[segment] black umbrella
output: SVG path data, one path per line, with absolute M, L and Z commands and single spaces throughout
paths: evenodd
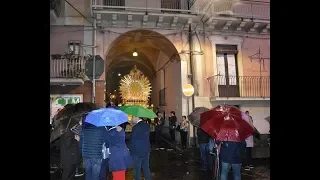
M 95 104 L 91 103 L 80 103 L 76 104 L 70 104 L 65 106 L 57 115 L 53 121 L 53 127 L 54 129 L 51 134 L 50 138 L 50 142 L 54 141 L 56 139 L 66 132 L 67 130 L 72 128 L 79 123 L 86 114 L 91 111 L 96 109 L 96 108 Z
M 201 126 L 200 125 L 200 114 L 205 112 L 209 110 L 208 108 L 202 107 L 196 107 L 192 112 L 192 113 L 188 115 L 188 119 L 191 124 L 197 127 Z
M 260 133 L 254 126 L 254 137 L 258 139 L 259 141 L 260 139 Z

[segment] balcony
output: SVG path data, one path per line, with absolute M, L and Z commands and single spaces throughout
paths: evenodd
M 101 1 L 95 0 L 97 1 L 93 1 L 93 9 L 105 9 L 110 10 L 114 9 L 118 10 L 120 9 L 125 11 L 148 12 L 167 12 L 192 13 L 196 13 L 195 2 L 196 1 L 182 0 L 105 0 Z
M 53 55 L 51 56 L 50 65 L 50 84 L 53 85 L 79 85 L 84 84 L 84 81 L 88 80 L 87 76 L 85 74 L 85 65 L 86 59 L 81 56 L 77 55 Z
M 227 76 L 215 75 L 207 79 L 210 86 L 210 95 L 212 100 L 270 100 L 270 77 L 268 76 Z
M 59 17 L 61 10 L 61 0 L 50 0 L 50 21 L 51 23 L 55 22 L 58 17 Z
M 136 28 L 164 28 L 169 29 L 182 28 L 177 26 L 181 24 L 183 25 L 188 22 L 191 23 L 190 18 L 196 17 L 197 13 L 198 15 L 197 1 L 191 0 L 95 0 L 92 5 L 93 11 L 96 15 L 97 19 L 97 25 L 105 27 Z

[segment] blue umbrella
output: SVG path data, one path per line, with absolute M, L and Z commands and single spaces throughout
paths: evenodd
M 120 110 L 119 110 L 112 108 L 100 108 L 102 109 L 95 110 L 90 112 L 86 117 L 85 122 L 88 123 L 92 124 L 98 127 L 105 126 L 116 126 L 126 122 L 128 122 L 128 118 L 127 114 L 126 114 Z

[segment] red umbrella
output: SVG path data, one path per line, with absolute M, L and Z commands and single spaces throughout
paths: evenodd
M 254 130 L 251 125 L 241 118 L 241 112 L 238 108 L 231 106 L 223 106 L 219 105 L 211 110 L 201 114 L 200 117 L 200 128 L 210 135 L 212 137 L 218 140 L 225 141 L 234 141 L 238 142 L 243 141 L 248 137 L 253 134 Z

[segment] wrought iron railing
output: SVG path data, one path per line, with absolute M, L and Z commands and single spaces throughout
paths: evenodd
M 233 97 L 254 98 L 266 98 L 270 97 L 270 77 L 268 76 L 226 76 L 217 75 L 210 77 L 207 79 L 210 86 L 210 89 L 211 97 Z
M 84 78 L 85 76 L 85 63 L 86 59 L 81 56 L 77 55 L 53 55 L 51 56 L 50 65 L 50 77 L 53 78 Z
M 55 14 L 56 12 L 57 17 L 59 17 L 61 10 L 61 0 L 50 0 L 50 9 L 54 10 Z
M 92 7 L 95 9 L 121 10 L 140 11 L 144 12 L 147 10 L 148 12 L 152 11 L 173 12 L 178 12 L 183 13 L 181 12 L 190 13 L 195 13 L 198 11 L 197 6 L 197 1 L 191 0 L 137 0 L 132 0 L 128 1 L 124 0 L 106 0 L 100 1 L 94 0 L 96 1 L 92 1 Z

